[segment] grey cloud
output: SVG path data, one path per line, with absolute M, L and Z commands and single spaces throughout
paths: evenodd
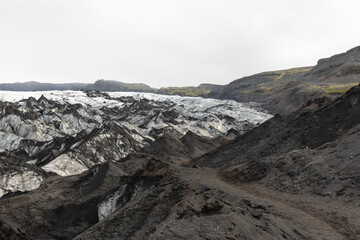
M 154 87 L 196 85 L 205 82 L 225 84 L 237 78 L 263 71 L 282 69 L 300 66 L 314 65 L 319 58 L 326 57 L 345 51 L 357 45 L 360 34 L 357 30 L 360 16 L 357 12 L 360 4 L 356 1 L 335 1 L 283 0 L 265 1 L 199 0 L 195 1 L 183 0 L 159 0 L 149 1 L 141 0 L 127 1 L 105 0 L 50 1 L 46 0 L 6 0 L 0 2 L 0 82 L 32 81 L 51 82 L 93 82 L 100 78 L 131 82 L 143 82 Z

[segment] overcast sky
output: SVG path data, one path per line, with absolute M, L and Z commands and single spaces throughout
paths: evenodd
M 265 71 L 283 69 L 301 66 L 315 65 L 318 59 L 331 56 L 359 45 L 360 35 L 360 1 L 344 0 L 340 1 L 322 0 L 167 0 L 0 0 L 0 82 L 15 82 L 34 81 L 59 83 L 64 82 L 93 82 L 99 79 L 108 79 L 126 82 L 143 82 L 154 87 L 167 86 L 185 86 L 203 83 L 226 84 L 237 78 Z

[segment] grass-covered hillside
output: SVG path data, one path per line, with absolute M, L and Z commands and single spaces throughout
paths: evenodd
M 246 77 L 233 81 L 222 90 L 216 93 L 215 97 L 225 99 L 232 99 L 243 102 L 247 102 L 251 101 L 263 103 L 265 107 L 274 113 L 285 114 L 302 107 L 310 100 L 321 97 L 335 98 L 340 96 L 352 87 L 360 83 L 360 47 L 356 47 L 344 53 L 333 56 L 329 58 L 319 60 L 317 65 L 313 67 L 304 67 L 278 71 L 266 72 Z
M 111 92 L 112 91 L 125 91 L 144 92 L 155 92 L 155 90 L 149 86 L 145 84 L 141 83 L 126 83 L 117 81 L 105 80 L 101 79 L 97 81 L 96 80 L 95 84 L 92 84 L 87 87 L 89 89 L 103 91 Z
M 207 96 L 213 92 L 217 92 L 224 88 L 225 86 L 220 85 L 208 84 L 202 84 L 197 87 L 190 86 L 188 87 L 171 87 L 161 88 L 156 92 L 160 94 L 171 95 L 188 96 L 195 97 L 203 97 Z

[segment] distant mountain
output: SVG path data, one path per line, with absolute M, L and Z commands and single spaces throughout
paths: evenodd
M 223 85 L 205 84 L 201 84 L 197 87 L 190 86 L 188 87 L 171 87 L 161 88 L 156 92 L 160 94 L 170 95 L 189 96 L 196 97 L 200 96 L 201 97 L 205 97 L 210 96 L 212 92 L 218 92 L 225 88 L 225 86 Z
M 155 92 L 156 90 L 152 88 L 145 84 L 139 83 L 125 83 L 116 81 L 104 80 L 97 80 L 94 84 L 84 83 L 64 83 L 60 84 L 46 83 L 35 82 L 35 81 L 20 83 L 8 83 L 0 84 L 0 90 L 11 91 L 41 91 L 62 90 L 81 90 L 79 89 L 88 90 L 111 91 L 123 91 L 146 92 Z
M 207 96 L 211 93 L 218 92 L 224 88 L 224 85 L 202 84 L 197 87 L 170 87 L 158 89 L 153 88 L 145 84 L 141 83 L 127 83 L 111 80 L 107 80 L 99 79 L 94 84 L 88 83 L 64 83 L 60 84 L 46 83 L 42 83 L 34 81 L 21 83 L 6 83 L 0 84 L 0 90 L 9 91 L 40 91 L 63 90 L 97 90 L 107 92 L 119 91 L 130 92 L 143 92 L 156 93 L 168 95 L 191 96 L 197 97 L 198 96 Z
M 83 83 L 66 83 L 60 84 L 46 83 L 42 83 L 34 81 L 29 81 L 31 82 L 17 83 L 6 83 L 0 84 L 0 90 L 11 91 L 40 91 L 61 90 L 77 90 L 86 88 L 89 84 Z
M 99 80 L 94 83 L 96 84 L 89 84 L 86 88 L 89 90 L 110 91 L 125 91 L 144 92 L 155 92 L 156 90 L 145 84 L 141 83 L 125 83 L 117 81 L 105 80 Z

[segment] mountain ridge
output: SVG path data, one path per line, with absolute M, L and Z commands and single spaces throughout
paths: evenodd
M 108 92 L 117 91 L 122 91 L 145 92 L 155 92 L 156 90 L 145 84 L 141 83 L 126 83 L 118 81 L 110 80 L 106 80 L 100 79 L 93 83 L 42 83 L 34 81 L 26 82 L 22 83 L 16 82 L 18 83 L 4 83 L 0 84 L 0 90 L 7 91 L 42 91 L 65 90 L 95 90 Z

